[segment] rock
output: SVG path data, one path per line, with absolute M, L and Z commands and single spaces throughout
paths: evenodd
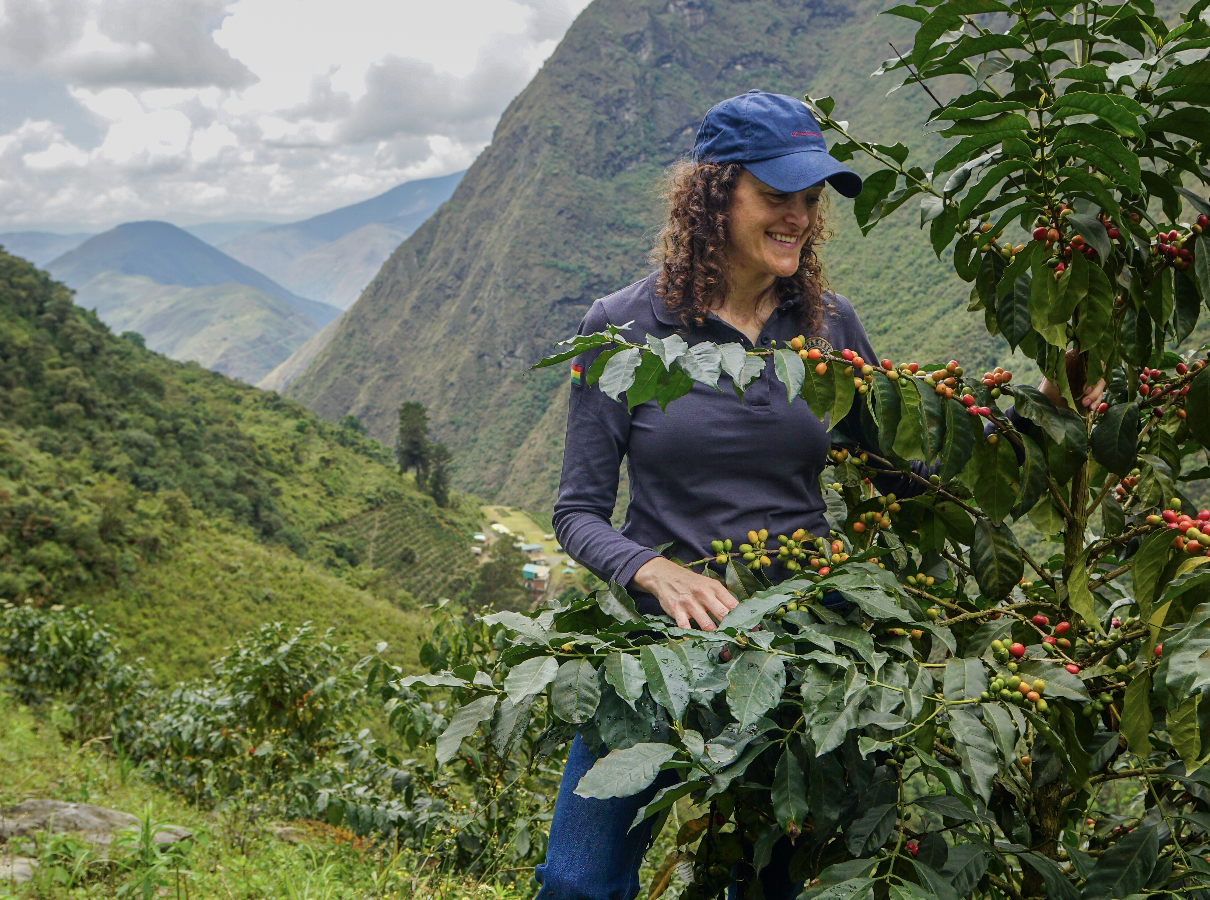
M 33 870 L 38 866 L 37 860 L 26 857 L 0 857 L 0 883 L 7 882 L 20 884 L 33 878 Z
M 44 831 L 62 832 L 78 832 L 83 839 L 95 844 L 106 845 L 112 841 L 115 832 L 130 828 L 139 829 L 139 819 L 127 813 L 96 806 L 51 800 L 32 799 L 0 812 L 0 841 Z M 192 837 L 192 833 L 182 828 L 172 827 L 156 833 L 154 840 L 158 844 L 174 843 Z

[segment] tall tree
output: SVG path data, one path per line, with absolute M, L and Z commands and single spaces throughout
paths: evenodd
M 415 474 L 418 487 L 423 488 L 427 479 L 429 466 L 428 416 L 427 409 L 421 402 L 407 401 L 400 404 L 398 415 L 399 423 L 395 453 L 401 473 L 412 470 Z
M 446 507 L 449 503 L 449 470 L 453 457 L 451 452 L 445 444 L 435 442 L 428 445 L 427 461 L 428 475 L 428 491 L 433 498 L 438 507 Z

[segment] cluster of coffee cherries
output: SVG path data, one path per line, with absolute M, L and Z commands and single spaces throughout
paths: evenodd
M 901 511 L 901 506 L 898 502 L 894 493 L 878 496 L 878 502 L 883 506 L 885 510 L 872 510 L 861 513 L 853 524 L 853 531 L 861 535 L 869 529 L 873 530 L 889 528 L 893 523 L 892 514 Z
M 853 377 L 855 390 L 862 394 L 867 393 L 874 374 L 879 369 L 891 380 L 897 380 L 900 376 L 889 359 L 882 359 L 877 367 L 849 348 L 843 348 L 839 354 L 845 366 L 842 374 Z M 794 338 L 789 342 L 790 348 L 796 351 L 801 359 L 819 376 L 827 374 L 829 362 L 819 348 L 805 348 L 806 338 L 801 335 Z M 917 367 L 913 365 L 911 372 L 915 372 Z
M 1183 272 L 1188 270 L 1194 261 L 1191 250 L 1184 246 L 1185 241 L 1204 232 L 1210 222 L 1210 218 L 1203 214 L 1198 216 L 1196 222 L 1190 227 L 1188 235 L 1183 235 L 1175 227 L 1166 233 L 1162 231 L 1156 234 L 1155 242 L 1151 247 L 1151 255 L 1156 257 L 1165 256 L 1172 266 Z
M 1172 548 L 1186 552 L 1190 555 L 1210 555 L 1210 510 L 1201 510 L 1193 517 L 1179 512 L 1181 505 L 1179 498 L 1172 498 L 1160 515 L 1147 515 L 1145 522 L 1150 525 L 1162 525 L 1171 531 L 1177 532 L 1173 537 Z
M 990 393 L 993 398 L 998 398 L 1002 395 L 1001 386 L 1010 383 L 1013 376 L 1011 371 L 1007 371 L 1002 367 L 998 366 L 989 372 L 985 372 L 981 378 L 981 383 L 990 390 Z
M 1014 256 L 1024 250 L 1024 244 L 1014 246 L 1011 242 L 1003 244 L 998 243 L 1003 236 L 1003 228 L 990 237 L 988 245 L 1006 261 L 1011 261 Z M 979 224 L 974 228 L 974 233 L 981 234 L 987 234 L 992 231 L 993 227 L 990 222 L 991 214 L 986 212 L 979 217 Z
M 1133 468 L 1126 476 L 1122 477 L 1118 484 L 1114 489 L 1114 495 L 1119 504 L 1125 504 L 1134 488 L 1137 486 L 1142 471 L 1137 468 Z M 1159 524 L 1157 521 L 1149 524 Z
M 746 542 L 739 544 L 737 550 L 744 564 L 752 571 L 758 571 L 771 565 L 774 558 L 790 572 L 813 572 L 821 576 L 829 574 L 831 567 L 848 559 L 843 542 L 839 540 L 829 541 L 822 537 L 817 537 L 801 528 L 789 535 L 777 535 L 775 552 L 770 546 L 768 529 L 749 530 Z M 730 558 L 733 545 L 731 539 L 711 541 L 711 548 L 716 555 L 715 561 L 724 565 Z
M 1031 704 L 1038 713 L 1047 713 L 1048 705 L 1042 695 L 1046 688 L 1046 682 L 1040 678 L 1030 681 L 1025 680 L 1013 672 L 1007 676 L 995 676 L 989 683 L 987 691 L 981 692 L 980 699 L 985 701 L 996 699 L 1021 705 Z
M 1145 368 L 1140 371 L 1138 391 L 1142 404 L 1153 406 L 1152 415 L 1159 417 L 1165 413 L 1158 406 L 1165 402 L 1165 398 L 1175 394 L 1179 399 L 1187 395 L 1189 388 L 1188 383 L 1178 386 L 1177 382 L 1181 381 L 1187 373 L 1199 371 L 1206 363 L 1201 360 L 1194 360 L 1191 364 L 1179 363 L 1175 368 L 1175 377 L 1168 377 L 1163 371 L 1153 368 Z M 1179 418 L 1186 418 L 1185 409 L 1177 407 L 1176 413 Z
M 1077 234 L 1066 240 L 1060 228 L 1067 216 L 1071 215 L 1075 212 L 1065 204 L 1060 204 L 1057 215 L 1051 210 L 1047 210 L 1047 215 L 1037 218 L 1032 236 L 1035 241 L 1045 242 L 1048 248 L 1055 247 L 1055 252 L 1047 261 L 1047 265 L 1054 269 L 1054 277 L 1057 281 L 1066 269 L 1066 263 L 1071 260 L 1073 253 L 1081 253 L 1090 261 L 1095 260 L 1096 252 L 1082 235 Z M 1111 239 L 1115 239 L 1121 234 L 1111 221 L 1106 221 L 1107 230 L 1112 229 Z

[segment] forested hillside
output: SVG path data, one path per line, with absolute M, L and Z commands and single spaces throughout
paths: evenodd
M 23 260 L 0 253 L 0 598 L 44 603 L 87 603 L 139 642 L 134 649 L 177 677 L 195 669 L 245 630 L 271 618 L 336 626 L 345 638 L 361 644 L 391 633 L 400 647 L 412 647 L 413 603 L 468 589 L 476 566 L 467 548 L 478 510 L 463 497 L 444 510 L 416 491 L 411 476 L 399 477 L 389 450 L 365 436 L 355 419 L 331 426 L 300 406 L 193 365 L 177 363 L 145 349 L 137 335 L 116 336 L 93 314 L 73 304 L 69 291 Z M 362 521 L 375 510 L 406 527 L 413 554 L 394 568 L 372 568 L 337 532 L 347 520 Z
M 466 174 L 451 200 L 397 250 L 305 374 L 287 392 L 332 421 L 352 411 L 382 440 L 390 439 L 394 410 L 404 398 L 428 403 L 438 436 L 459 454 L 458 483 L 484 496 L 538 508 L 551 502 L 562 451 L 566 371 L 526 371 L 558 340 L 572 333 L 591 301 L 641 277 L 661 208 L 655 190 L 665 166 L 689 149 L 702 114 L 717 100 L 755 87 L 797 95 L 830 93 L 864 136 L 892 139 L 917 135 L 931 101 L 910 84 L 888 102 L 889 79 L 869 79 L 896 39 L 905 47 L 910 23 L 877 15 L 884 3 L 783 0 L 666 3 L 662 0 L 596 0 L 576 21 L 555 53 L 502 117 L 491 144 Z M 846 200 L 831 208 L 837 234 L 826 255 L 832 287 L 853 299 L 877 347 L 897 358 L 934 356 L 963 345 L 972 364 L 993 363 L 994 352 L 979 320 L 963 314 L 969 290 L 935 261 L 925 238 L 914 233 L 914 209 L 902 212 L 904 228 L 864 240 L 853 226 Z

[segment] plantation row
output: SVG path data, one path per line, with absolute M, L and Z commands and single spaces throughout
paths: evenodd
M 399 496 L 384 502 L 379 508 L 368 510 L 330 529 L 327 533 L 346 542 L 359 562 L 388 571 L 398 584 L 417 597 L 456 596 L 470 585 L 477 567 L 476 560 L 468 551 L 469 541 L 467 536 L 446 526 L 418 498 Z

